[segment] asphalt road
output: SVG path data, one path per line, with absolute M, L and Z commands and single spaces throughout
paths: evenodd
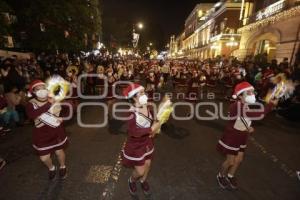
M 149 180 L 153 193 L 153 199 L 160 200 L 182 200 L 186 199 L 195 200 L 201 199 L 226 200 L 251 200 L 300 200 L 300 182 L 295 175 L 295 171 L 300 169 L 300 141 L 299 124 L 287 121 L 270 114 L 265 120 L 255 123 L 256 132 L 250 139 L 245 159 L 238 172 L 237 176 L 239 184 L 239 191 L 228 191 L 220 189 L 216 181 L 216 176 L 223 158 L 215 149 L 217 142 L 223 131 L 226 122 L 222 120 L 204 121 L 194 119 L 183 121 L 170 120 L 164 132 L 155 139 L 155 155 Z M 0 138 L 0 155 L 8 161 L 7 165 L 0 173 L 0 200 L 96 200 L 100 199 L 111 200 L 128 200 L 132 199 L 129 195 L 127 187 L 127 179 L 131 173 L 130 169 L 123 168 L 120 163 L 119 155 L 126 138 L 124 126 L 119 127 L 120 123 L 114 122 L 110 125 L 118 131 L 109 131 L 108 127 L 100 128 L 80 128 L 77 123 L 76 118 L 66 124 L 66 129 L 70 140 L 70 144 L 67 150 L 67 166 L 69 170 L 68 177 L 65 181 L 56 180 L 51 182 L 47 181 L 47 170 L 35 155 L 31 146 L 31 126 L 17 128 L 9 135 Z M 88 123 L 96 123 L 102 121 L 104 117 L 102 109 L 95 107 L 86 107 L 82 113 L 82 119 Z M 174 110 L 179 115 L 185 116 L 188 111 L 184 107 Z M 140 192 L 140 199 L 144 199 Z

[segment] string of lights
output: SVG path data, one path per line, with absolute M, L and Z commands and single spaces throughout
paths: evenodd
M 249 31 L 260 28 L 266 26 L 270 24 L 273 24 L 279 21 L 283 21 L 290 18 L 295 16 L 300 15 L 300 6 L 298 6 L 293 8 L 292 8 L 288 10 L 284 11 L 274 15 L 274 16 L 269 17 L 259 21 L 253 23 L 245 26 L 239 29 L 238 32 L 240 33 L 245 31 Z

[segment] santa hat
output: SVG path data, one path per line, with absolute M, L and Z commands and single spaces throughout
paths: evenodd
M 243 82 L 242 82 L 237 85 L 236 86 L 234 90 L 234 94 L 231 96 L 235 99 L 241 94 L 246 91 L 253 90 L 254 90 L 254 87 L 249 83 L 245 81 Z
M 274 77 L 274 73 L 273 70 L 269 69 L 265 71 L 264 76 L 264 77 L 268 79 L 269 78 L 270 78 Z
M 138 84 L 133 83 L 131 84 L 127 87 L 124 89 L 123 94 L 124 95 L 126 99 L 130 99 L 131 98 L 139 92 L 145 89 L 144 88 L 144 87 Z
M 31 97 L 32 97 L 33 91 L 35 87 L 43 85 L 44 87 L 45 85 L 45 83 L 43 81 L 39 80 L 34 80 L 29 86 L 29 91 L 28 96 Z

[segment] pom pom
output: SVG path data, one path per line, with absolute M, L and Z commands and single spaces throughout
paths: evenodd
M 233 100 L 234 99 L 237 99 L 237 96 L 236 95 L 232 95 Z
M 159 121 L 160 125 L 164 124 L 165 123 L 169 120 L 170 116 L 173 111 L 172 103 L 168 98 L 167 100 L 161 103 L 159 107 L 159 110 L 157 116 L 157 120 Z M 160 131 L 160 128 L 156 133 L 157 135 Z

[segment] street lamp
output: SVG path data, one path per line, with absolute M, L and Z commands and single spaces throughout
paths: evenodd
M 133 31 L 135 34 L 136 28 L 140 29 L 140 30 L 144 28 L 144 24 L 140 22 L 135 24 L 134 22 L 133 27 Z
M 143 23 L 138 23 L 137 26 L 139 29 L 143 29 L 144 26 Z
M 133 24 L 133 39 L 132 41 L 134 50 L 138 45 L 138 43 L 140 36 L 140 34 L 136 33 L 135 27 L 136 29 L 136 27 L 141 30 L 141 29 L 145 28 L 144 27 L 143 23 L 140 22 L 136 24 Z

